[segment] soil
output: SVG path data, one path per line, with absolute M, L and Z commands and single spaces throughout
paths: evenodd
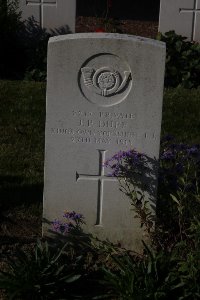
M 76 31 L 77 33 L 86 32 L 94 32 L 99 30 L 100 29 L 105 29 L 106 26 L 108 32 L 117 32 L 121 33 L 126 34 L 141 36 L 155 39 L 157 35 L 158 31 L 158 22 L 148 21 L 123 20 L 117 21 L 110 19 L 105 22 L 105 20 L 101 18 L 89 17 L 81 17 L 81 16 L 77 18 L 76 25 Z

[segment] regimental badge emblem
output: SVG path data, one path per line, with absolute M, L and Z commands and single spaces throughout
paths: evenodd
M 81 69 L 81 70 L 84 80 L 85 85 L 96 93 L 104 97 L 112 96 L 120 92 L 126 86 L 128 82 L 131 78 L 131 72 L 129 71 L 124 71 L 124 74 L 123 79 L 119 72 L 113 69 L 109 69 L 108 67 L 103 67 L 99 69 L 96 70 L 92 68 L 86 67 Z
M 132 86 L 132 76 L 131 72 L 130 67 L 117 56 L 116 55 L 105 53 L 107 54 L 102 54 L 96 55 L 86 61 L 80 69 L 79 76 L 79 83 L 81 91 L 85 98 L 91 102 L 99 106 L 110 106 L 115 105 L 121 102 L 126 98 L 129 93 Z

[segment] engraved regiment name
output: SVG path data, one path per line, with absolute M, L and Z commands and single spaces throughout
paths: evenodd
M 156 140 L 157 136 L 155 132 L 150 130 L 143 132 L 133 131 L 129 131 L 128 121 L 134 122 L 136 116 L 132 113 L 97 112 L 77 111 L 72 111 L 71 114 L 74 120 L 70 127 L 53 127 L 50 129 L 52 134 L 61 135 L 69 137 L 72 143 L 78 143 L 88 144 L 92 143 L 97 144 L 112 144 L 121 145 L 129 147 L 134 147 L 136 140 L 141 139 L 152 140 Z

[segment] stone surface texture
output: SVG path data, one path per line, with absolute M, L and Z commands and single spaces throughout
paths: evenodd
M 200 41 L 200 0 L 161 0 L 160 5 L 159 29 L 160 32 L 164 33 L 168 31 L 173 30 L 178 34 L 182 35 L 186 37 L 191 41 Z
M 62 219 L 63 210 L 75 211 L 84 215 L 86 224 L 84 229 L 103 239 L 108 239 L 129 249 L 140 250 L 144 232 L 140 227 L 139 220 L 135 219 L 131 208 L 129 199 L 120 191 L 116 178 L 110 177 L 107 169 L 102 165 L 105 161 L 119 151 L 124 150 L 134 149 L 145 154 L 151 163 L 158 158 L 159 152 L 165 58 L 165 44 L 154 40 L 127 35 L 102 33 L 90 33 L 86 34 L 74 34 L 51 38 L 48 47 L 47 107 L 45 141 L 45 174 L 44 197 L 44 218 L 49 220 Z M 155 173 L 147 181 L 146 199 L 155 207 L 157 178 Z M 44 226 L 44 234 L 48 228 Z
M 60 31 L 66 29 L 66 26 L 68 26 L 70 31 L 73 32 L 75 31 L 76 4 L 76 0 L 19 0 L 19 9 L 22 13 L 22 20 L 26 20 L 29 18 L 33 17 L 36 22 L 43 28 L 45 28 L 50 31 L 51 30 L 60 29 Z

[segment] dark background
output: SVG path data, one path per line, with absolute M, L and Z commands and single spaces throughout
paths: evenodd
M 133 20 L 156 21 L 158 21 L 159 16 L 159 12 L 160 0 L 112 0 L 112 7 L 109 14 L 109 17 L 117 19 L 126 20 L 128 19 Z M 77 16 L 90 16 L 103 17 L 105 16 L 106 6 L 107 0 L 77 0 Z

